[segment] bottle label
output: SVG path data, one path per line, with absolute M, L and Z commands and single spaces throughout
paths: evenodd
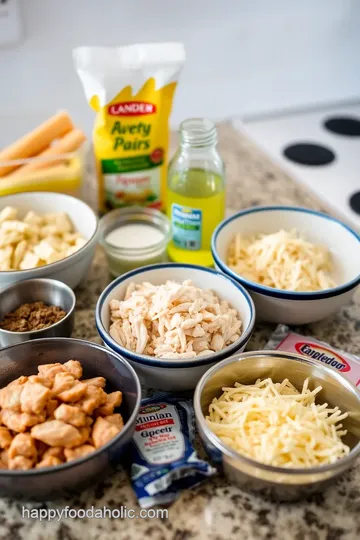
M 202 211 L 199 209 L 195 209 L 173 203 L 172 206 L 171 218 L 172 226 L 173 241 L 176 246 L 182 249 L 191 250 L 201 250 L 202 220 Z

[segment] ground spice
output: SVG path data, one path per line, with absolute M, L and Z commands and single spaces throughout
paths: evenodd
M 8 331 L 17 332 L 24 332 L 43 329 L 56 323 L 66 316 L 66 312 L 59 307 L 46 305 L 42 302 L 35 302 L 22 305 L 15 310 L 5 315 L 4 319 L 0 323 L 0 328 Z

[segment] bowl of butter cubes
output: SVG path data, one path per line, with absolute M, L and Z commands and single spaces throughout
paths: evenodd
M 64 282 L 72 288 L 76 287 L 85 276 L 90 266 L 96 248 L 98 225 L 97 217 L 91 208 L 81 200 L 65 194 L 48 192 L 27 192 L 1 197 L 0 202 L 0 289 L 21 280 L 37 278 L 52 278 Z

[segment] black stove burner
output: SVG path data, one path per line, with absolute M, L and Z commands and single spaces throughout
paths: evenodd
M 354 212 L 360 215 L 360 191 L 357 191 L 350 196 L 349 201 L 350 206 Z
M 339 116 L 337 117 L 331 117 L 324 121 L 324 127 L 331 132 L 340 135 L 352 137 L 360 137 L 360 119 L 355 117 L 347 116 Z
M 326 147 L 318 144 L 306 143 L 295 143 L 286 147 L 283 151 L 284 156 L 296 163 L 311 166 L 320 166 L 329 164 L 335 160 L 335 155 L 333 151 Z

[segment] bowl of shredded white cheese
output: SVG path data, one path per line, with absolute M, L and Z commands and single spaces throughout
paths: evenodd
M 194 406 L 199 432 L 210 457 L 222 467 L 227 477 L 242 488 L 284 500 L 294 500 L 325 487 L 352 465 L 360 453 L 360 392 L 340 374 L 312 359 L 293 354 L 275 351 L 241 353 L 221 362 L 209 370 L 198 383 L 194 398 Z
M 253 208 L 240 212 L 223 221 L 214 232 L 212 239 L 212 253 L 217 269 L 234 278 L 249 290 L 256 305 L 258 318 L 267 321 L 288 324 L 305 324 L 319 320 L 334 313 L 342 306 L 351 301 L 355 289 L 360 282 L 360 236 L 339 220 L 325 214 L 311 210 L 295 207 L 270 206 Z

